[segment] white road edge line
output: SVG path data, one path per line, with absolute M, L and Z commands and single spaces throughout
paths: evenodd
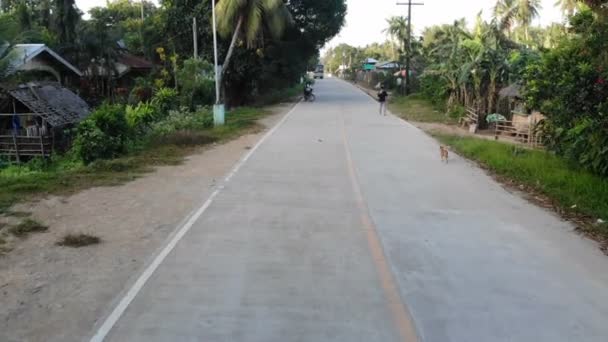
M 193 225 L 209 207 L 215 198 L 221 191 L 224 187 L 223 183 L 215 190 L 198 210 L 180 227 L 176 228 L 176 232 L 167 244 L 146 268 L 121 299 L 89 342 L 102 342 L 149 279 L 164 260 Z M 224 183 L 228 183 L 239 170 L 250 158 L 253 154 L 288 118 L 298 106 L 298 101 L 293 107 L 278 123 L 259 140 L 256 144 L 233 168 L 224 179 Z

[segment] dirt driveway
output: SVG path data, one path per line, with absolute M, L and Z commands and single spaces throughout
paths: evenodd
M 38 202 L 18 205 L 14 210 L 31 212 L 33 217 L 49 226 L 48 232 L 31 235 L 28 239 L 18 243 L 12 251 L 0 259 L 0 341 L 79 341 L 87 338 L 97 320 L 102 318 L 112 306 L 112 301 L 141 271 L 164 242 L 185 217 L 202 203 L 213 190 L 216 183 L 261 136 L 263 131 L 243 136 L 226 144 L 209 147 L 189 157 L 179 166 L 158 167 L 154 172 L 122 186 L 93 188 L 68 197 L 50 197 Z M 102 238 L 102 244 L 77 249 L 55 246 L 56 242 L 67 233 L 87 233 Z M 272 107 L 274 114 L 260 121 L 264 126 L 271 127 L 288 111 L 289 105 Z

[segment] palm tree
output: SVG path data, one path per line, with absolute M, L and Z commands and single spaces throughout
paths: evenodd
M 524 31 L 524 35 L 526 42 L 529 38 L 528 29 L 534 19 L 539 16 L 539 11 L 541 8 L 541 0 L 517 0 L 517 11 L 516 18 L 519 25 Z
M 218 20 L 218 30 L 221 35 L 226 37 L 232 34 L 231 42 L 223 64 L 223 69 L 222 74 L 227 70 L 237 41 L 240 37 L 244 39 L 249 49 L 255 47 L 265 28 L 273 37 L 279 37 L 283 32 L 285 28 L 292 20 L 291 16 L 282 0 L 219 0 L 216 8 L 216 12 Z
M 557 0 L 555 4 L 555 6 L 560 8 L 562 12 L 563 13 L 569 17 L 573 16 L 575 12 L 579 7 L 581 3 L 577 0 Z
M 499 24 L 500 28 L 506 31 L 508 36 L 510 37 L 515 22 L 517 11 L 517 4 L 516 0 L 498 0 L 493 10 L 494 18 Z
M 386 20 L 388 27 L 382 31 L 388 34 L 393 40 L 397 40 L 399 45 L 403 47 L 403 50 L 405 50 L 406 42 L 408 38 L 408 18 L 401 16 L 394 16 Z

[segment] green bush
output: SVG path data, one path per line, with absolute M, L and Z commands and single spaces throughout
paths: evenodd
M 182 105 L 185 105 L 192 109 L 201 106 L 210 105 L 214 103 L 215 99 L 215 83 L 213 79 L 202 79 L 195 83 L 189 91 L 185 91 L 185 93 L 182 97 Z
M 447 92 L 449 88 L 444 79 L 437 75 L 433 74 L 427 74 L 425 73 L 419 78 L 420 82 L 420 93 L 435 106 L 444 106 L 448 96 Z
M 168 135 L 176 131 L 197 130 L 213 127 L 213 116 L 211 110 L 202 106 L 201 108 L 194 112 L 190 112 L 185 108 L 181 110 L 174 110 L 170 111 L 168 116 L 161 120 L 155 123 L 151 127 L 151 137 L 159 137 Z
M 128 105 L 126 108 L 126 119 L 130 127 L 135 130 L 142 130 L 148 126 L 157 119 L 158 114 L 156 110 L 156 107 L 151 104 L 147 103 L 140 103 L 135 107 Z
M 178 94 L 176 90 L 169 88 L 160 88 L 154 95 L 151 100 L 151 103 L 155 108 L 160 117 L 167 115 L 169 111 L 178 107 Z
M 178 78 L 180 81 L 180 104 L 193 110 L 199 106 L 210 105 L 214 103 L 215 97 L 215 84 L 213 76 L 213 65 L 201 59 L 189 59 L 184 61 L 183 66 L 178 73 Z
M 108 136 L 98 128 L 92 120 L 85 120 L 79 124 L 76 138 L 73 145 L 73 150 L 84 163 L 88 164 L 98 159 L 109 158 L 115 156 L 120 149 L 115 140 Z
M 141 102 L 148 102 L 152 98 L 153 92 L 153 83 L 150 79 L 142 77 L 136 78 L 136 83 L 129 95 L 128 100 L 128 104 L 135 105 Z
M 526 101 L 529 106 L 540 109 L 548 118 L 548 123 L 545 128 L 545 139 L 550 149 L 566 157 L 572 162 L 580 165 L 597 174 L 607 176 L 608 172 L 608 55 L 608 42 L 605 38 L 608 34 L 608 19 L 588 11 L 582 11 L 571 18 L 571 30 L 576 34 L 567 39 L 562 40 L 556 48 L 544 53 L 541 59 L 526 68 L 524 75 Z
M 79 124 L 73 146 L 73 150 L 80 159 L 87 164 L 99 159 L 106 159 L 116 157 L 124 153 L 127 142 L 130 136 L 130 129 L 126 119 L 123 106 L 117 105 L 103 104 L 86 119 Z
M 457 104 L 452 106 L 448 109 L 447 113 L 449 117 L 457 119 L 464 117 L 466 113 L 466 110 L 464 106 Z

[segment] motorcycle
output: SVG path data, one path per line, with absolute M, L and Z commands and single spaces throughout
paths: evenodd
M 313 92 L 313 90 L 311 87 L 310 90 L 306 90 L 304 93 L 304 101 L 307 102 L 314 102 L 316 98 Z

